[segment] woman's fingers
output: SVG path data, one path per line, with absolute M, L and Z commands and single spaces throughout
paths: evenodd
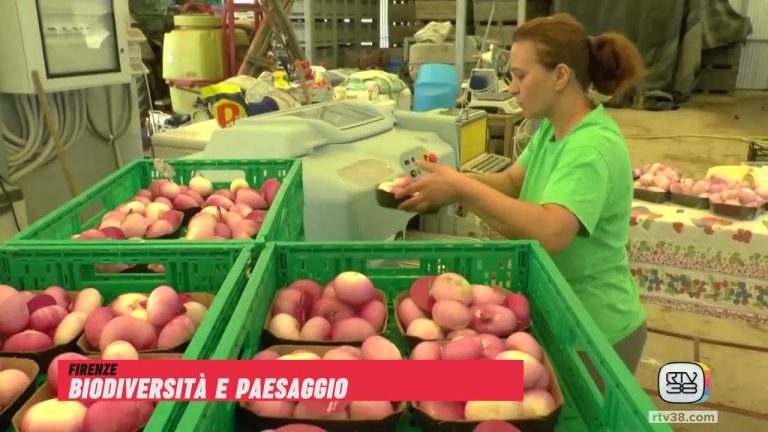
M 399 204 L 398 209 L 409 211 L 413 211 L 424 201 L 421 195 L 415 195 Z

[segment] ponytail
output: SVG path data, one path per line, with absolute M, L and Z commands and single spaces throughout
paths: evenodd
M 635 45 L 628 38 L 618 33 L 610 32 L 589 38 L 590 44 L 589 64 L 588 68 L 589 78 L 598 92 L 607 96 L 615 95 L 619 96 L 638 83 L 645 77 L 646 71 L 643 59 Z

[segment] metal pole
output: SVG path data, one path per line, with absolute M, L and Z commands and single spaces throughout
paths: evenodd
M 456 20 L 455 43 L 455 65 L 459 79 L 459 83 L 463 82 L 464 76 L 464 53 L 466 29 L 467 3 L 467 0 L 456 0 Z
M 518 18 L 517 23 L 518 26 L 524 24 L 526 21 L 527 10 L 526 9 L 526 1 L 524 0 L 518 0 L 517 4 L 518 6 L 517 16 Z

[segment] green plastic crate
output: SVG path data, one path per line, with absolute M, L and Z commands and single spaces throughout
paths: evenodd
M 656 408 L 604 337 L 595 337 L 600 331 L 546 253 L 536 242 L 478 241 L 450 243 L 438 242 L 268 243 L 254 268 L 252 276 L 212 359 L 249 359 L 259 350 L 262 330 L 273 297 L 278 289 L 299 278 L 310 278 L 325 283 L 342 271 L 359 271 L 369 276 L 377 287 L 387 291 L 390 314 L 388 336 L 404 353 L 409 354 L 407 346 L 397 330 L 393 312 L 393 304 L 397 294 L 408 289 L 415 278 L 452 271 L 462 274 L 473 283 L 493 283 L 526 295 L 530 299 L 534 334 L 542 344 L 552 362 L 566 398 L 563 414 L 570 413 L 576 416 L 561 415 L 559 430 L 620 431 L 672 431 L 667 425 L 648 424 L 648 411 Z M 178 431 L 234 430 L 235 402 L 190 402 L 178 425 Z M 596 365 L 606 386 L 605 394 L 601 395 L 574 348 L 577 340 L 587 348 L 587 353 Z M 399 432 L 419 430 L 405 420 Z
M 70 246 L 87 245 L 97 249 L 120 247 L 132 243 L 168 246 L 173 245 L 184 246 L 196 243 L 210 246 L 235 243 L 252 244 L 253 240 L 168 240 L 158 239 L 136 240 L 70 240 L 71 236 L 93 227 L 99 223 L 104 214 L 133 197 L 139 189 L 145 188 L 154 180 L 164 176 L 155 169 L 153 160 L 142 159 L 133 162 L 123 167 L 20 232 L 5 243 L 10 245 L 23 246 L 43 243 L 53 245 Z M 254 242 L 279 241 L 300 241 L 304 239 L 304 207 L 302 165 L 300 160 L 181 160 L 165 160 L 175 171 L 174 181 L 185 185 L 199 171 L 206 173 L 220 173 L 231 179 L 242 176 L 252 187 L 259 187 L 268 178 L 277 178 L 282 184 Z M 214 183 L 215 188 L 228 187 L 229 183 Z
M 62 246 L 30 246 L 19 249 L 14 246 L 0 247 L 0 282 L 25 290 L 44 289 L 51 285 L 59 285 L 70 291 L 90 287 L 98 288 L 107 304 L 123 293 L 130 292 L 150 293 L 156 286 L 166 284 L 182 292 L 209 292 L 216 296 L 206 316 L 182 355 L 184 359 L 207 359 L 217 347 L 230 318 L 240 299 L 259 253 L 264 249 L 263 243 L 244 246 L 234 244 L 216 247 L 201 245 L 189 245 L 182 249 L 177 247 L 130 245 L 116 249 L 102 249 Z M 94 264 L 141 264 L 160 263 L 165 266 L 165 273 L 95 273 Z M 157 405 L 152 421 L 166 430 L 172 430 L 184 410 L 183 403 L 164 402 Z

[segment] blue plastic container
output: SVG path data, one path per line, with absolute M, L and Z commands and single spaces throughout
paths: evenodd
M 446 64 L 425 64 L 420 66 L 416 81 L 414 86 L 415 90 L 414 99 L 414 111 L 419 112 L 423 112 L 435 109 L 442 108 L 452 109 L 456 107 L 456 100 L 460 89 L 458 81 L 458 74 L 455 66 Z

